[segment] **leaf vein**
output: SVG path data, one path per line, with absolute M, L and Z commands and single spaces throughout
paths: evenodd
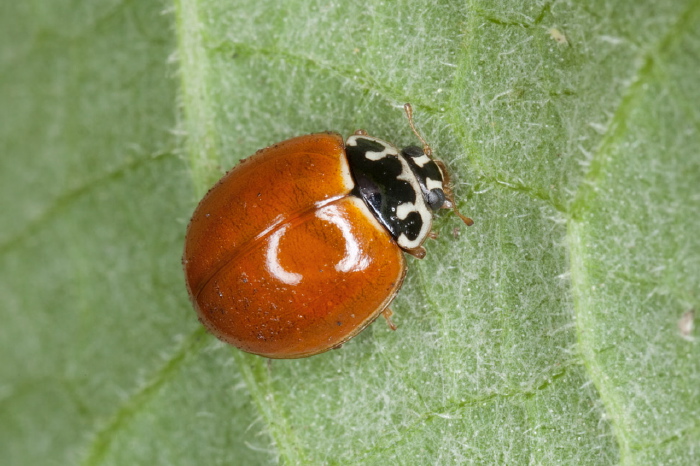
M 415 98 L 410 98 L 405 94 L 399 94 L 391 87 L 383 84 L 367 75 L 361 73 L 357 70 L 331 64 L 315 58 L 296 53 L 280 48 L 261 47 L 242 42 L 227 41 L 217 44 L 212 50 L 228 53 L 241 52 L 245 54 L 253 54 L 282 59 L 310 68 L 316 69 L 351 83 L 361 90 L 371 92 L 380 97 L 390 105 L 394 105 L 398 102 L 406 102 L 410 101 L 416 106 L 434 113 L 440 113 L 437 108 Z
M 128 397 L 117 409 L 108 423 L 94 433 L 91 443 L 87 447 L 88 452 L 82 464 L 92 466 L 102 463 L 117 433 L 126 426 L 131 419 L 135 417 L 146 404 L 158 393 L 159 389 L 176 375 L 189 356 L 193 354 L 200 349 L 210 340 L 204 337 L 206 333 L 203 327 L 199 326 L 184 341 L 181 345 L 154 374 L 147 383 Z
M 508 392 L 493 392 L 482 397 L 478 397 L 450 403 L 419 415 L 414 421 L 393 431 L 395 434 L 361 453 L 359 457 L 348 462 L 348 464 L 355 464 L 359 462 L 366 462 L 380 455 L 393 450 L 409 442 L 411 435 L 421 431 L 429 423 L 441 418 L 445 419 L 459 415 L 463 411 L 478 405 L 485 405 L 503 399 L 508 399 L 520 397 L 527 398 L 534 396 L 539 392 L 551 388 L 555 381 L 565 376 L 571 367 L 580 365 L 580 361 L 570 360 L 557 366 L 551 374 L 543 375 L 536 384 L 532 384 L 530 388 L 521 391 L 515 390 Z
M 77 187 L 67 191 L 59 195 L 39 214 L 34 218 L 28 221 L 24 227 L 17 233 L 0 243 L 0 255 L 5 254 L 14 249 L 14 247 L 30 237 L 36 232 L 40 230 L 53 218 L 60 214 L 66 208 L 74 202 L 86 195 L 89 195 L 93 189 L 104 187 L 104 183 L 121 178 L 124 174 L 141 166 L 147 163 L 164 159 L 175 155 L 174 152 L 159 152 L 152 156 L 142 157 L 124 164 L 112 170 L 92 179 Z
M 625 135 L 627 120 L 631 110 L 637 102 L 636 96 L 644 91 L 644 84 L 652 75 L 655 65 L 655 57 L 660 56 L 681 38 L 685 32 L 689 31 L 695 20 L 695 16 L 700 12 L 700 1 L 695 1 L 681 14 L 667 32 L 645 56 L 632 81 L 613 116 L 601 143 L 593 158 L 590 168 L 578 190 L 571 205 L 571 213 L 567 228 L 567 241 L 569 245 L 569 253 L 575 318 L 577 333 L 578 347 L 584 363 L 584 367 L 600 396 L 604 411 L 608 413 L 613 429 L 613 434 L 619 447 L 621 464 L 628 463 L 634 448 L 631 439 L 635 428 L 630 425 L 623 406 L 624 401 L 610 384 L 599 356 L 610 348 L 597 349 L 590 331 L 586 326 L 590 306 L 585 291 L 591 286 L 585 262 L 583 238 L 585 223 L 577 221 L 595 196 L 595 184 L 602 175 L 609 161 L 608 151 Z
M 652 76 L 658 65 L 658 58 L 682 38 L 685 33 L 689 32 L 694 24 L 694 17 L 700 10 L 700 2 L 696 1 L 683 11 L 667 31 L 641 58 L 641 64 L 637 69 L 610 120 L 600 143 L 592 158 L 588 172 L 584 176 L 573 198 L 570 209 L 572 218 L 579 220 L 597 194 L 595 187 L 611 160 L 611 153 L 615 145 L 627 134 L 627 121 L 633 110 L 640 100 L 638 96 L 645 91 L 645 84 Z

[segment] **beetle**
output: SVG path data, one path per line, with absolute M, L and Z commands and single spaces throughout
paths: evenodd
M 183 264 L 189 296 L 203 325 L 216 337 L 244 351 L 270 358 L 299 358 L 315 355 L 341 346 L 383 314 L 392 329 L 390 304 L 401 287 L 406 271 L 405 252 L 421 259 L 427 254 L 423 243 L 431 234 L 433 214 L 440 209 L 452 209 L 468 226 L 474 222 L 458 212 L 445 165 L 432 157 L 432 149 L 415 128 L 410 103 L 404 106 L 410 127 L 424 147 L 410 146 L 400 149 L 359 129 L 345 141 L 338 133 L 330 132 L 301 136 L 272 145 L 241 161 L 208 191 L 195 210 L 186 232 Z

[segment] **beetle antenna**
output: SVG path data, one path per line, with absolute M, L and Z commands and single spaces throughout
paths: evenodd
M 424 153 L 430 157 L 432 157 L 432 150 L 428 143 L 423 137 L 417 130 L 414 124 L 412 107 L 410 103 L 405 103 L 404 108 L 406 115 L 408 119 L 408 122 L 411 128 L 414 133 L 423 144 L 423 149 Z
M 443 208 L 450 208 L 467 226 L 471 226 L 474 223 L 472 219 L 461 214 L 457 208 L 451 188 L 447 169 L 442 161 L 436 160 L 435 162 L 437 163 L 445 179 L 445 193 L 447 198 Z M 410 127 L 414 133 L 423 144 L 423 151 L 427 156 L 432 158 L 432 149 L 415 127 L 413 119 L 413 111 L 410 103 L 405 103 L 404 108 Z

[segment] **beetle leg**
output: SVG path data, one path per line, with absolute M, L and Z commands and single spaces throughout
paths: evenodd
M 395 325 L 391 319 L 392 314 L 393 316 L 393 311 L 388 307 L 382 311 L 382 314 L 391 330 L 393 331 L 397 330 L 397 326 Z
M 428 233 L 428 237 L 434 240 L 438 238 L 439 237 L 439 233 L 435 231 L 431 231 Z
M 426 251 L 424 247 L 420 246 L 417 246 L 419 247 L 408 249 L 404 249 L 404 251 L 408 253 L 419 259 L 423 259 L 426 255 Z
M 359 129 L 354 132 L 354 135 L 361 135 L 365 136 L 368 135 L 367 131 L 362 129 Z

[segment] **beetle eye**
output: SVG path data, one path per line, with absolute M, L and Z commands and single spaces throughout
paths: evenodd
M 426 198 L 427 203 L 431 209 L 431 210 L 436 211 L 440 209 L 444 204 L 446 198 L 444 193 L 442 189 L 431 189 L 427 194 L 427 200 Z

